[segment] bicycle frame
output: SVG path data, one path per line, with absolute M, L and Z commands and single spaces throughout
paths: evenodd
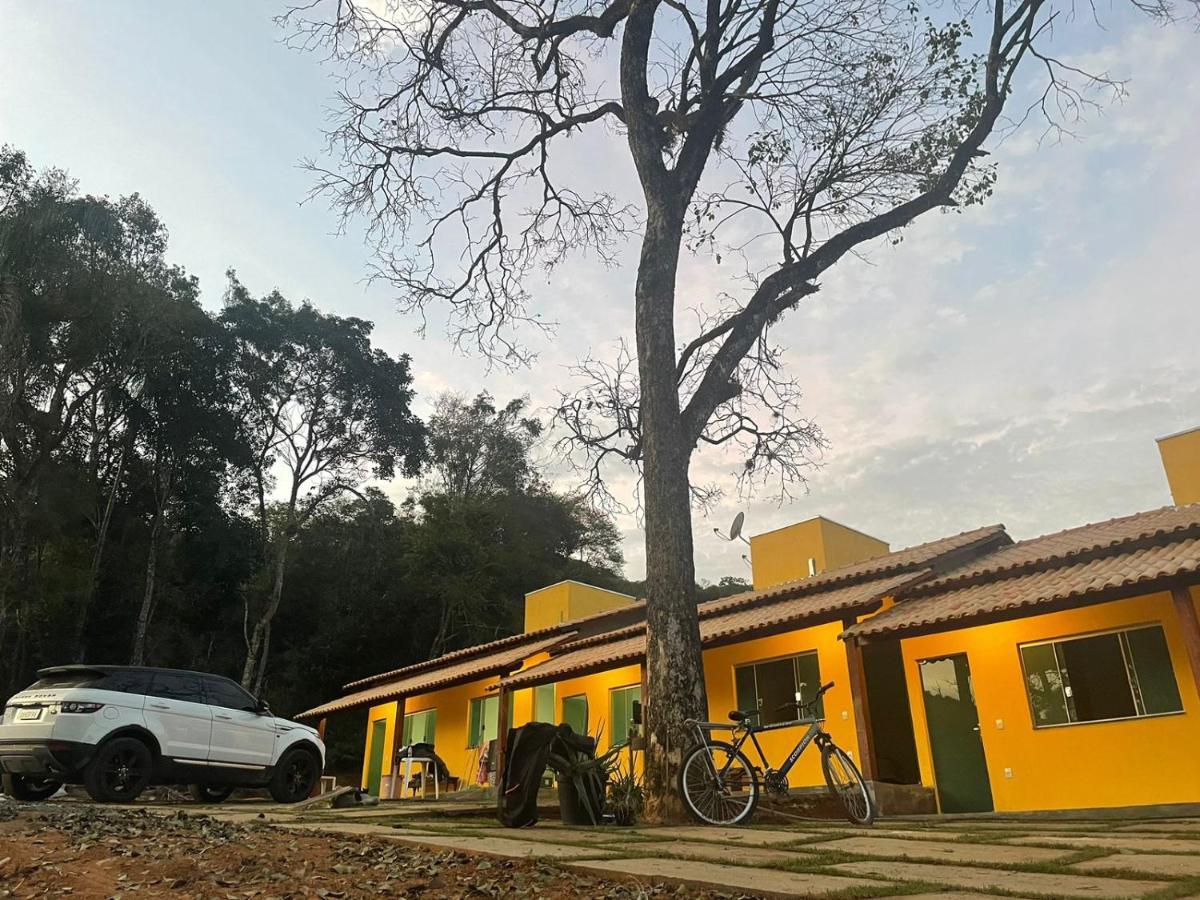
M 758 755 L 763 771 L 774 771 L 784 779 L 809 745 L 816 742 L 819 747 L 830 740 L 822 727 L 824 717 L 814 717 L 755 727 L 749 723 L 730 724 L 709 722 L 693 722 L 703 743 L 707 745 L 712 742 L 706 733 L 715 730 L 729 730 L 735 733 L 733 745 L 735 753 L 740 752 L 748 740 L 752 743 Z M 803 725 L 807 722 L 809 726 L 780 769 L 773 770 L 757 738 L 758 733 Z M 736 756 L 732 754 L 720 771 L 713 770 L 719 779 L 724 779 L 730 766 L 735 762 Z M 710 751 L 709 758 L 711 764 L 712 756 Z

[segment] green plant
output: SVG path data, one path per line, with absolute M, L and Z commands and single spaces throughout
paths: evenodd
M 618 826 L 632 826 L 642 814 L 644 809 L 644 794 L 641 780 L 633 771 L 621 773 L 609 781 L 608 800 L 608 808 Z

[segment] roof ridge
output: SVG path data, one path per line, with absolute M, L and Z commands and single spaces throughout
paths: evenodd
M 1125 552 L 1163 543 L 1165 538 L 1185 538 L 1193 532 L 1200 534 L 1200 503 L 1181 507 L 1168 506 L 1073 527 L 1029 538 L 998 549 L 961 568 L 958 575 L 952 571 L 938 578 L 914 586 L 904 595 L 914 598 L 959 588 L 986 581 L 998 581 L 1020 576 L 1033 571 L 1054 569 L 1105 556 L 1115 552 Z M 1092 529 L 1105 529 L 1114 525 L 1186 508 L 1195 507 L 1198 515 L 1196 519 L 1171 526 L 1160 526 L 1124 537 L 1093 542 L 1076 548 L 1054 549 L 1054 540 L 1067 535 Z M 1047 551 L 1036 556 L 997 565 L 988 565 L 989 559 L 1040 543 L 1047 543 Z

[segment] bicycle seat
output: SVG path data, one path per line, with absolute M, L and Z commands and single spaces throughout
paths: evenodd
M 731 721 L 740 722 L 747 720 L 751 717 L 752 713 L 735 710 L 729 713 L 728 717 Z

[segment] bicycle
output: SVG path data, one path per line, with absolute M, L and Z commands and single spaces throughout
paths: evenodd
M 795 708 L 801 717 L 795 720 L 764 726 L 755 726 L 751 720 L 761 716 L 761 712 L 733 710 L 729 715 L 732 725 L 688 720 L 686 724 L 696 729 L 700 740 L 685 752 L 679 775 L 679 789 L 690 814 L 701 823 L 713 825 L 742 825 L 752 817 L 760 799 L 759 767 L 753 766 L 742 750 L 748 740 L 753 744 L 760 758 L 763 783 L 773 795 L 786 796 L 789 790 L 788 773 L 811 743 L 820 749 L 823 774 L 830 793 L 838 799 L 851 823 L 870 826 L 878 811 L 866 782 L 850 756 L 835 744 L 822 727 L 824 716 L 817 717 L 816 704 L 835 683 L 822 685 L 810 702 L 799 700 L 782 704 L 777 711 Z M 810 725 L 780 769 L 774 769 L 769 763 L 756 735 L 763 732 L 806 723 Z M 733 742 L 712 740 L 711 732 L 718 729 L 733 731 Z

